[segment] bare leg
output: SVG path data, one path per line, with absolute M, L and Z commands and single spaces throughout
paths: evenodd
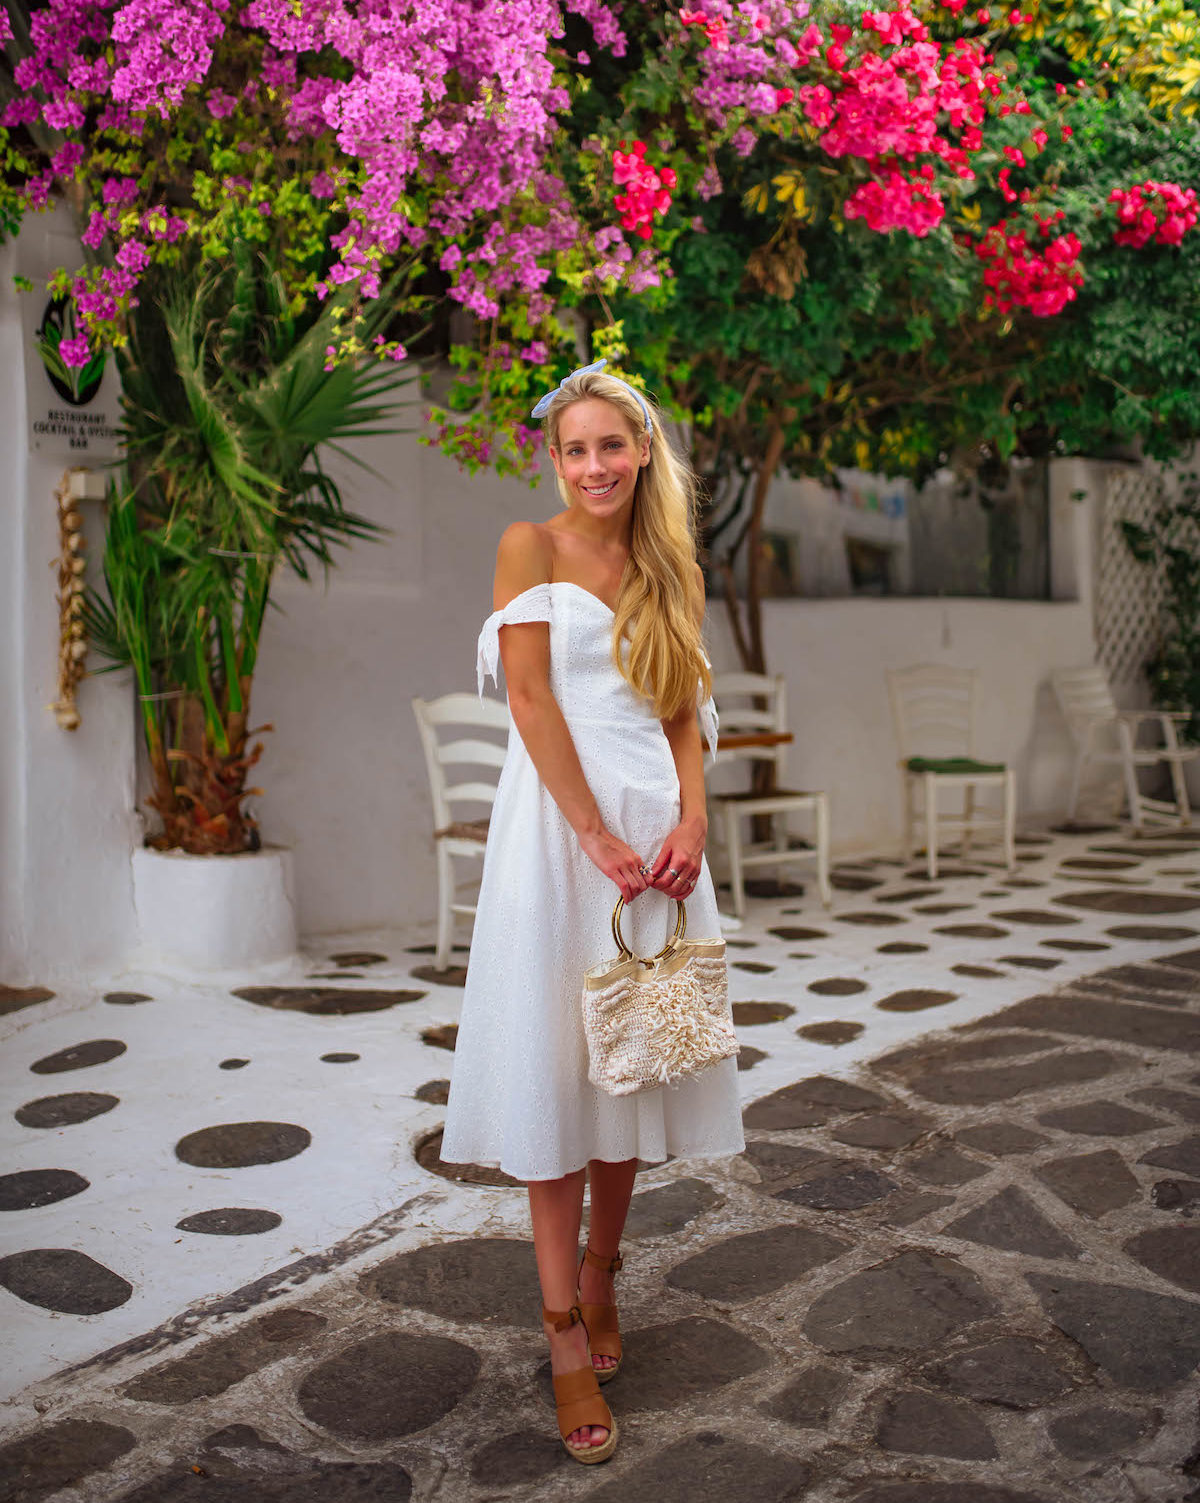
M 558 1179 L 527 1182 L 536 1258 L 543 1302 L 547 1309 L 564 1312 L 577 1303 L 576 1275 L 585 1172 L 581 1170 Z M 589 1360 L 586 1333 L 579 1323 L 558 1334 L 544 1322 L 544 1330 L 550 1345 L 552 1373 L 559 1375 L 587 1367 Z M 602 1444 L 608 1437 L 607 1427 L 585 1426 L 571 1433 L 570 1444 L 581 1446 Z
M 588 1167 L 590 1186 L 590 1209 L 588 1245 L 597 1256 L 611 1260 L 617 1256 L 634 1185 L 637 1161 L 632 1159 L 619 1162 L 591 1160 Z M 583 1304 L 615 1304 L 613 1275 L 596 1269 L 585 1262 L 580 1272 L 580 1293 Z M 614 1358 L 593 1353 L 593 1365 L 599 1372 L 616 1364 Z

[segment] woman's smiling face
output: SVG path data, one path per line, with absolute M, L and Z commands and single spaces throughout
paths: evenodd
M 635 435 L 623 413 L 614 404 L 597 397 L 572 403 L 564 411 L 558 425 L 559 446 L 550 448 L 551 459 L 566 491 L 568 504 L 599 518 L 610 518 L 632 502 L 639 470 L 648 460 L 648 441 L 645 435 Z

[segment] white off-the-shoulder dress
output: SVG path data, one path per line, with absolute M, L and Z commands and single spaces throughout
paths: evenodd
M 731 1059 L 676 1085 L 614 1099 L 590 1084 L 580 999 L 584 970 L 616 954 L 610 926 L 618 889 L 590 861 L 541 779 L 514 725 L 491 818 L 456 1048 L 441 1158 L 497 1166 L 521 1180 L 558 1178 L 593 1160 L 735 1155 L 744 1147 L 735 1061 Z M 546 621 L 550 628 L 551 683 L 606 827 L 651 863 L 680 817 L 679 784 L 670 746 L 650 703 L 637 694 L 616 668 L 612 656 L 613 611 L 597 596 L 571 582 L 553 582 L 528 589 L 487 620 L 478 641 L 478 680 L 498 674 L 500 630 L 507 624 Z M 674 924 L 674 904 L 653 889 L 640 895 L 623 916 L 624 937 L 640 955 L 661 950 Z M 697 938 L 720 935 L 715 892 L 706 863 L 687 905 L 688 935 Z M 698 708 L 710 747 L 715 746 L 716 720 L 711 700 Z

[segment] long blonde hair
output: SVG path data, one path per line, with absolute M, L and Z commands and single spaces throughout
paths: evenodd
M 620 583 L 613 630 L 613 658 L 618 669 L 635 690 L 651 700 L 660 718 L 669 718 L 695 702 L 698 682 L 705 697 L 711 692 L 711 676 L 697 623 L 702 592 L 696 574 L 695 510 L 697 485 L 692 471 L 673 448 L 654 404 L 647 397 L 645 414 L 635 392 L 622 381 L 601 371 L 586 371 L 570 376 L 556 391 L 545 414 L 544 429 L 549 446 L 560 450 L 559 429 L 563 411 L 581 399 L 601 399 L 616 407 L 637 439 L 650 428 L 649 463 L 640 470 L 634 497 L 630 553 Z M 570 499 L 560 478 L 559 491 L 565 504 Z

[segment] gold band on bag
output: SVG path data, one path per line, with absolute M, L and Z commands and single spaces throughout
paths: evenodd
M 636 957 L 623 938 L 620 925 L 621 916 L 624 906 L 624 899 L 619 897 L 614 908 L 612 918 L 612 932 L 621 960 L 634 959 L 643 964 L 651 964 L 665 957 L 686 935 L 686 911 L 682 900 L 676 899 L 677 915 L 674 933 L 663 948 L 649 960 Z

